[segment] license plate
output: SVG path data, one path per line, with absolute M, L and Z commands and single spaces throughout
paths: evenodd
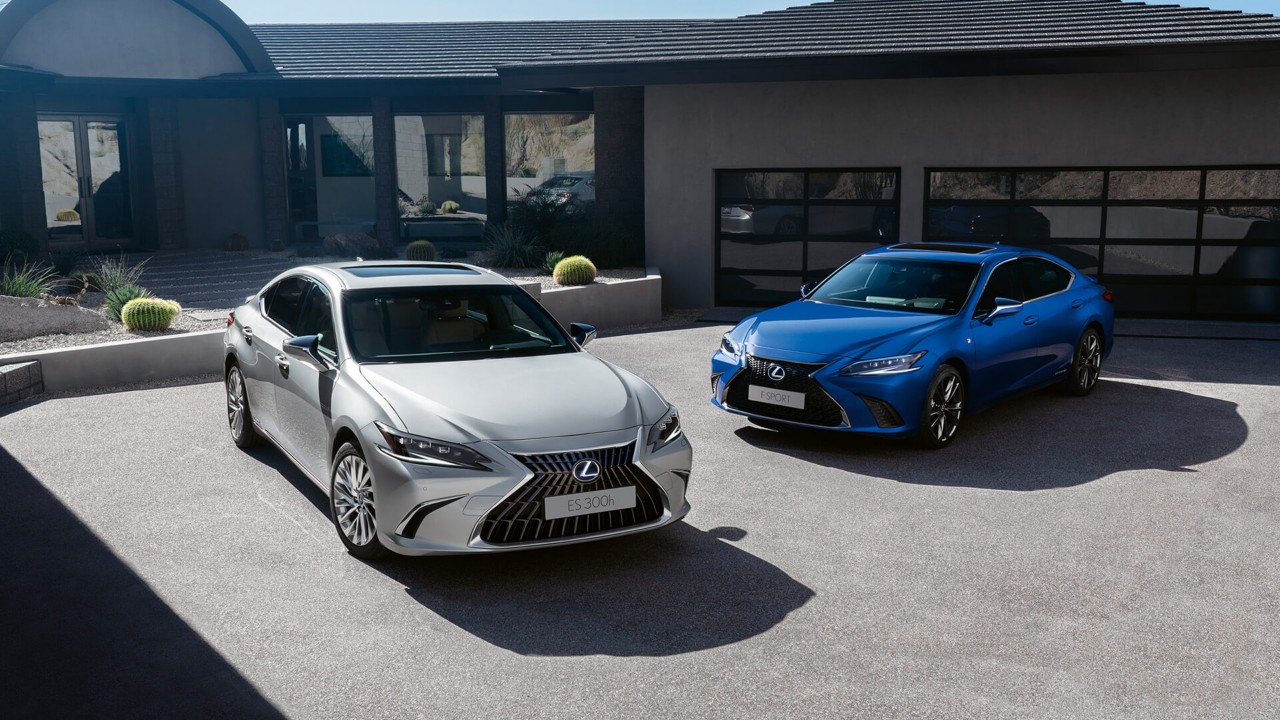
M 805 409 L 805 394 L 797 392 L 780 390 L 751 385 L 749 385 L 749 399 L 753 401 L 798 409 Z
M 545 519 L 552 520 L 626 509 L 636 508 L 636 487 L 625 487 L 577 494 L 551 497 L 544 499 Z

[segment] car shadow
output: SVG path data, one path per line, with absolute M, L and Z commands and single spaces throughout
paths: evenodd
M 1126 471 L 1154 469 L 1175 472 L 1196 472 L 1190 467 L 1227 456 L 1244 444 L 1250 432 L 1235 403 L 1165 388 L 1105 379 L 1088 398 L 1068 398 L 1050 390 L 1019 398 L 968 418 L 951 447 L 934 452 L 918 449 L 913 443 L 819 431 L 791 430 L 779 432 L 749 426 L 736 430 L 737 436 L 753 446 L 814 464 L 904 483 L 1014 491 L 1033 491 L 1076 486 Z
M 525 656 L 670 656 L 734 644 L 767 632 L 814 596 L 814 592 L 776 567 L 732 545 L 748 534 L 737 527 L 702 531 L 683 522 L 656 531 L 616 539 L 525 552 L 421 559 L 399 558 L 372 565 L 406 587 L 406 592 L 423 606 L 462 629 L 491 644 Z

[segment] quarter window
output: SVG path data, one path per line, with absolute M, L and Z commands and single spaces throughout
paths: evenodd
M 1054 294 L 1065 290 L 1069 285 L 1072 279 L 1071 273 L 1064 268 L 1052 262 L 1037 258 L 1025 258 L 1022 262 L 1026 300 L 1032 300 Z

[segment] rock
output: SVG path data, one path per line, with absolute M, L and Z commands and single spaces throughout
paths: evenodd
M 0 296 L 0 343 L 45 335 L 87 333 L 109 329 L 112 323 L 100 313 L 77 306 L 62 305 L 39 299 Z

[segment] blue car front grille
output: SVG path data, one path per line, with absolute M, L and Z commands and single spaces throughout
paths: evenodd
M 746 367 L 734 377 L 727 388 L 725 399 L 729 406 L 752 415 L 823 427 L 840 427 L 846 423 L 844 414 L 839 406 L 811 375 L 825 366 L 820 364 L 807 364 L 778 361 L 748 356 Z M 805 394 L 805 408 L 801 409 L 756 402 L 749 399 L 749 389 L 751 385 Z M 783 368 L 785 375 L 782 380 L 776 381 L 769 378 L 767 369 L 774 364 Z
M 490 545 L 508 545 L 538 542 L 612 531 L 650 523 L 662 518 L 664 508 L 661 490 L 634 462 L 635 442 L 621 447 L 537 455 L 515 455 L 517 459 L 533 473 L 533 477 L 516 491 L 493 508 L 484 518 L 480 538 Z M 636 507 L 554 520 L 545 520 L 544 500 L 550 497 L 626 487 L 636 487 Z M 573 466 L 585 459 L 594 459 L 601 464 L 601 477 L 588 486 L 578 483 L 573 476 Z

